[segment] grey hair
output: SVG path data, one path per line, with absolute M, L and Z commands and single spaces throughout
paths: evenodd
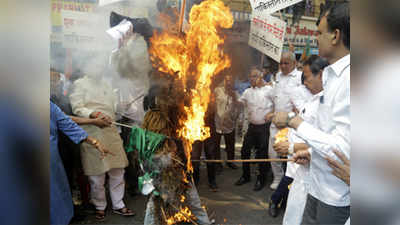
M 258 75 L 258 76 L 262 76 L 262 71 L 259 67 L 255 66 L 252 66 L 250 71 L 256 70 Z
M 294 53 L 289 51 L 286 51 L 282 52 L 281 58 L 287 58 L 291 60 L 292 62 L 296 61 L 296 57 Z

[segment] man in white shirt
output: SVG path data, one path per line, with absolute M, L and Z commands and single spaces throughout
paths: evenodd
M 284 112 L 277 113 L 273 120 L 277 127 L 283 127 L 288 126 L 295 129 L 300 137 L 312 148 L 312 157 L 310 163 L 310 188 L 304 213 L 302 224 L 344 224 L 349 217 L 350 213 L 350 187 L 343 181 L 331 173 L 332 169 L 330 168 L 326 159 L 328 157 L 339 160 L 333 150 L 338 150 L 350 160 L 350 54 L 350 32 L 349 3 L 341 3 L 336 5 L 324 12 L 318 25 L 318 42 L 320 55 L 326 58 L 330 64 L 324 71 L 322 77 L 322 81 L 324 92 L 320 99 L 320 103 L 317 114 L 317 120 L 318 128 L 315 128 L 308 123 L 304 121 L 298 116 L 293 117 Z M 310 159 L 310 151 L 301 151 L 296 153 L 295 160 L 303 159 Z
M 273 94 L 274 112 L 292 112 L 295 106 L 293 100 L 298 93 L 298 89 L 301 85 L 301 72 L 296 69 L 296 60 L 295 55 L 291 52 L 283 52 L 280 63 L 280 72 L 276 76 L 276 80 L 274 84 L 273 90 Z M 280 162 L 271 162 L 271 165 L 274 178 L 270 188 L 275 190 L 283 177 L 284 173 L 283 164 Z M 268 153 L 270 158 L 277 158 L 279 157 L 273 149 L 274 140 L 278 130 L 274 124 L 271 124 L 270 128 L 269 147 Z
M 246 89 L 242 96 L 239 98 L 239 102 L 243 104 L 247 107 L 249 124 L 247 132 L 244 139 L 241 151 L 241 159 L 249 159 L 253 147 L 257 148 L 256 158 L 261 159 L 267 158 L 268 145 L 267 141 L 268 133 L 268 125 L 265 116 L 273 111 L 273 105 L 271 95 L 272 87 L 264 83 L 261 71 L 256 68 L 252 68 L 249 78 L 251 84 L 251 88 Z M 255 191 L 259 191 L 265 186 L 267 169 L 267 163 L 259 163 L 259 173 L 254 188 Z M 239 180 L 234 184 L 238 186 L 250 182 L 250 167 L 249 163 L 243 163 L 243 173 Z
M 307 99 L 305 103 L 301 103 L 297 108 L 302 119 L 317 128 L 317 113 L 320 102 L 320 97 L 323 96 L 322 75 L 323 69 L 329 64 L 326 60 L 318 56 L 313 55 L 304 62 L 304 70 L 302 78 L 304 82 L 304 89 L 312 96 Z M 309 165 L 299 165 L 292 162 L 288 162 L 288 167 L 284 176 L 295 179 L 291 185 L 284 217 L 283 221 L 283 225 L 300 225 L 301 223 L 305 206 L 309 187 Z M 288 142 L 280 142 L 274 145 L 274 150 L 278 152 L 281 155 L 288 155 L 288 157 L 293 157 L 293 154 L 299 151 L 308 150 L 310 147 L 299 137 L 294 129 L 289 129 Z M 276 215 L 279 210 L 277 207 L 273 208 L 270 207 L 269 211 L 271 215 Z M 277 190 L 281 189 L 283 178 Z

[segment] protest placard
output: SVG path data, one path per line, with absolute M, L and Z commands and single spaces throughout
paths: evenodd
M 265 13 L 263 14 L 271 14 L 277 11 L 285 8 L 295 4 L 302 1 L 303 0 L 251 0 L 249 1 L 254 1 L 256 2 L 252 3 L 253 11 Z
M 283 47 L 284 40 L 286 29 L 286 22 L 272 16 L 263 13 L 259 13 L 253 12 L 251 19 L 251 24 L 249 36 L 249 45 L 255 48 L 273 59 L 278 62 L 280 62 L 281 55 Z

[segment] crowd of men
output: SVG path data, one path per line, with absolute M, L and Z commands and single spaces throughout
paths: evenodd
M 279 65 L 279 72 L 271 75 L 269 68 L 252 67 L 248 75 L 248 82 L 236 83 L 231 70 L 222 74 L 223 79 L 213 90 L 213 94 L 205 120 L 207 126 L 211 127 L 211 136 L 204 141 L 195 143 L 193 147 L 192 159 L 200 159 L 203 149 L 207 159 L 221 159 L 221 140 L 223 136 L 228 160 L 235 160 L 235 146 L 238 130 L 247 120 L 247 129 L 244 135 L 241 150 L 241 159 L 250 159 L 253 148 L 257 159 L 292 159 L 286 163 L 280 162 L 259 162 L 256 179 L 253 190 L 259 191 L 266 187 L 268 170 L 272 171 L 273 179 L 269 187 L 274 191 L 269 201 L 269 215 L 275 217 L 285 208 L 283 224 L 350 224 L 350 177 L 349 173 L 350 159 L 350 26 L 348 2 L 334 6 L 324 12 L 318 22 L 318 36 L 319 56 L 312 56 L 300 63 L 302 71 L 296 68 L 297 62 L 293 52 L 283 52 Z M 82 140 L 90 135 L 90 141 L 79 146 L 62 136 L 58 137 L 58 149 L 52 150 L 52 154 L 60 154 L 70 186 L 77 183 L 83 203 L 94 206 L 96 218 L 100 221 L 105 219 L 107 203 L 105 184 L 107 179 L 113 212 L 125 216 L 133 216 L 134 212 L 125 206 L 123 199 L 125 192 L 125 179 L 135 195 L 138 170 L 135 156 L 128 157 L 124 149 L 127 139 L 127 130 L 121 133 L 113 122 L 117 120 L 116 106 L 120 101 L 113 89 L 102 77 L 102 61 L 92 67 L 98 69 L 74 81 L 70 90 L 60 90 L 58 81 L 60 74 L 55 70 L 51 70 L 52 86 L 51 102 L 55 104 L 87 133 Z M 216 175 L 221 169 L 221 164 L 207 163 L 208 181 L 211 190 L 218 191 Z M 251 182 L 250 163 L 242 163 L 242 174 L 234 184 L 239 186 Z M 61 214 L 59 209 L 51 211 L 52 224 L 68 224 L 71 218 Z M 289 128 L 287 141 L 276 142 L 276 134 L 283 128 Z M 71 197 L 51 196 L 51 208 L 58 202 L 72 201 Z M 194 163 L 194 179 L 196 186 L 200 179 L 200 163 Z M 140 118 L 131 119 L 122 117 L 134 124 L 140 124 Z M 232 169 L 239 169 L 235 163 L 226 163 Z M 58 183 L 60 178 L 56 178 L 51 183 Z M 107 150 L 109 155 L 101 157 Z M 143 108 L 139 111 L 143 117 Z

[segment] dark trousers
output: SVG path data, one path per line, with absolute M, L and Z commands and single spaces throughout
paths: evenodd
M 203 149 L 204 149 L 205 153 L 206 159 L 215 159 L 215 136 L 212 135 L 211 137 L 201 142 L 202 141 L 197 141 L 193 144 L 192 155 L 192 159 L 195 160 L 199 160 Z M 207 168 L 208 180 L 209 184 L 216 184 L 215 163 L 207 163 Z M 196 186 L 198 185 L 200 177 L 200 162 L 193 162 L 193 167 L 194 171 L 193 176 Z
M 60 156 L 64 166 L 70 187 L 71 193 L 72 195 L 72 189 L 76 180 L 80 191 L 81 197 L 82 202 L 85 204 L 89 202 L 89 184 L 87 176 L 84 175 L 80 158 L 80 145 L 73 143 L 67 136 L 60 132 L 59 135 L 59 140 L 58 144 Z
M 133 151 L 126 154 L 129 162 L 128 166 L 125 169 L 125 179 L 129 193 L 135 194 L 138 189 L 138 180 L 140 168 L 139 167 L 138 156 L 137 151 Z M 131 131 L 131 128 L 123 127 L 121 127 L 121 131 L 120 135 L 123 142 L 124 147 L 128 145 Z M 123 124 L 128 124 L 132 122 L 129 118 L 123 117 L 122 118 L 119 122 Z
M 256 159 L 264 159 L 268 158 L 268 146 L 269 128 L 268 124 L 264 124 L 260 125 L 249 124 L 247 132 L 244 138 L 243 145 L 241 151 L 241 159 L 250 159 L 251 151 L 253 147 L 256 148 Z M 267 170 L 270 166 L 270 163 L 261 162 L 263 163 L 258 163 L 259 167 L 259 174 L 261 179 L 266 179 Z M 243 174 L 242 176 L 246 178 L 250 178 L 250 163 L 243 163 Z
M 222 136 L 224 137 L 226 147 L 225 150 L 227 154 L 227 158 L 228 160 L 232 160 L 236 157 L 234 157 L 235 152 L 235 131 L 234 129 L 231 133 L 223 134 L 216 133 L 216 150 L 215 155 L 216 153 L 216 159 L 221 159 L 221 149 L 220 144 Z
M 350 215 L 350 206 L 343 207 L 339 207 L 328 205 L 320 201 L 309 194 L 308 194 L 305 208 L 303 216 L 302 225 L 312 225 L 316 224 L 321 225 L 327 224 L 332 225 L 342 225 L 346 222 Z
M 278 204 L 283 200 L 283 205 L 285 205 L 288 197 L 289 192 L 289 188 L 288 187 L 293 181 L 293 179 L 289 177 L 285 176 L 281 179 L 281 180 L 277 188 L 274 192 L 271 197 L 271 201 L 272 199 L 273 203 Z

